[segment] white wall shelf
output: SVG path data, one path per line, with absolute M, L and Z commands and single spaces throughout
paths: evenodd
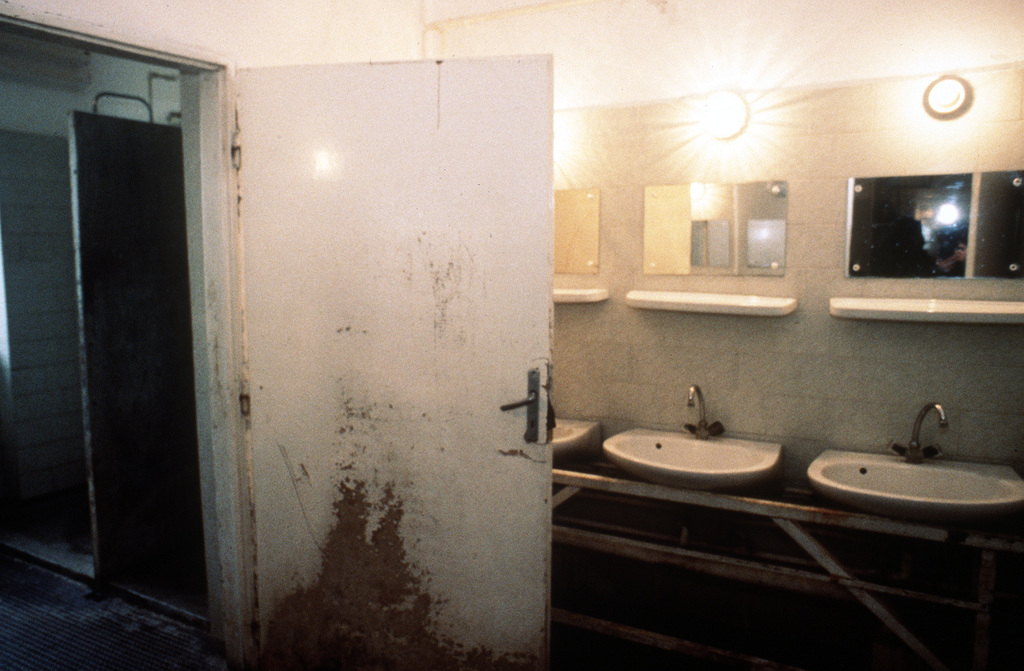
M 571 289 L 557 288 L 553 290 L 553 299 L 555 303 L 593 303 L 605 301 L 609 298 L 609 290 L 599 288 L 591 289 Z
M 796 298 L 730 294 L 654 291 L 634 290 L 627 293 L 626 300 L 627 304 L 635 308 L 702 313 L 770 317 L 779 317 L 789 315 L 796 309 L 798 302 Z
M 887 321 L 946 323 L 1024 324 L 1024 302 L 993 301 L 983 300 L 921 299 L 832 297 L 829 303 L 830 314 L 834 317 L 848 319 Z

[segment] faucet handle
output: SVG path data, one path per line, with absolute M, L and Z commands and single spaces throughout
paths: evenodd
M 708 431 L 711 436 L 717 436 L 723 434 L 725 430 L 723 425 L 720 421 L 716 421 L 711 423 L 708 427 Z
M 923 457 L 928 458 L 933 458 L 937 457 L 941 455 L 941 451 L 938 445 L 929 445 L 922 448 L 922 453 Z
M 902 457 L 907 455 L 908 449 L 907 447 L 897 443 L 895 441 L 891 441 L 888 445 L 888 450 L 897 455 Z
M 697 435 L 698 429 L 696 425 L 688 423 L 684 424 L 685 430 L 694 435 Z

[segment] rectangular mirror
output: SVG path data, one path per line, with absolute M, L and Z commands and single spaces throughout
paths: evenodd
M 577 189 L 555 191 L 555 221 L 554 225 L 555 251 L 554 273 L 562 274 L 596 274 L 599 270 L 599 243 L 600 193 L 598 189 Z
M 981 173 L 976 191 L 978 204 L 975 229 L 972 233 L 973 252 L 970 256 L 969 277 L 1024 278 L 1024 197 L 1024 170 L 1010 171 Z
M 666 275 L 678 275 L 689 274 L 691 266 L 691 246 L 692 234 L 690 208 L 690 187 L 686 185 L 674 185 L 672 186 L 653 186 L 645 187 L 644 211 L 644 270 L 645 274 Z
M 740 275 L 783 275 L 785 266 L 786 219 L 788 215 L 788 186 L 786 182 L 772 181 L 735 184 L 737 214 L 736 219 L 741 227 L 736 233 L 740 243 L 738 253 Z
M 644 274 L 782 275 L 785 267 L 786 218 L 788 213 L 787 183 L 778 181 L 735 184 L 715 184 L 695 183 L 688 185 L 649 187 L 645 189 L 644 252 Z
M 690 193 L 690 215 L 692 220 L 693 240 L 693 248 L 691 254 L 691 274 L 735 274 L 734 251 L 736 244 L 734 237 L 733 223 L 736 219 L 735 185 L 729 184 L 694 183 L 689 185 Z
M 969 277 L 1008 278 L 1021 277 L 1021 260 L 1024 256 L 1024 240 L 1022 236 L 1022 215 L 1024 202 L 1023 171 L 996 172 L 850 179 L 848 200 L 848 256 L 847 273 L 849 277 L 930 278 L 960 278 Z

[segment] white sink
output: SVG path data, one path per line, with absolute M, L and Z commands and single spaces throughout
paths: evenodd
M 601 430 L 599 422 L 557 418 L 553 429 L 551 443 L 554 462 L 595 459 L 601 455 Z
M 867 512 L 923 521 L 945 522 L 962 522 L 985 519 L 1024 511 L 1024 482 L 1010 466 L 970 463 L 939 459 L 913 464 L 896 455 L 850 452 L 829 450 L 824 452 L 809 465 L 808 474 L 811 487 L 826 498 Z
M 717 437 L 701 440 L 687 434 L 634 428 L 605 440 L 603 447 L 606 457 L 624 470 L 649 481 L 676 487 L 706 490 L 734 489 L 762 484 L 775 478 L 781 467 L 782 446 L 778 444 Z

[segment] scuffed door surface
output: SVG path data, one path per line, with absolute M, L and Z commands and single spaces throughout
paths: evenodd
M 265 668 L 535 669 L 546 665 L 550 463 L 548 446 L 523 443 L 525 409 L 503 414 L 498 406 L 525 396 L 527 370 L 549 361 L 552 224 L 551 59 L 540 58 L 280 68 L 239 73 L 239 107 L 244 161 L 240 176 L 246 293 L 245 319 L 250 381 L 261 657 Z

